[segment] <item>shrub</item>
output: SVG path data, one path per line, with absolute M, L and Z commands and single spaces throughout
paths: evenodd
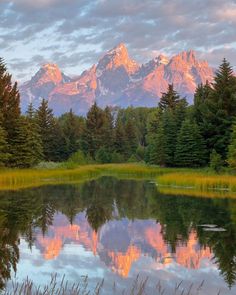
M 106 149 L 102 147 L 102 148 L 99 149 L 96 154 L 95 158 L 98 163 L 102 163 L 103 164 L 112 162 L 111 161 L 111 153 L 106 150 Z
M 121 154 L 116 152 L 113 152 L 111 155 L 111 162 L 114 163 L 122 163 L 126 162 L 125 159 L 124 155 Z
M 55 169 L 61 166 L 61 163 L 55 162 L 41 162 L 35 167 L 38 169 Z
M 220 154 L 219 154 L 214 150 L 213 150 L 210 156 L 210 168 L 213 170 L 218 173 L 222 170 L 224 163 Z
M 128 160 L 129 163 L 135 163 L 139 161 L 139 160 L 136 155 L 132 154 L 134 155 L 131 155 L 131 156 Z
M 68 163 L 72 163 L 78 165 L 84 165 L 92 163 L 92 159 L 89 157 L 85 155 L 84 154 L 81 150 L 78 150 L 78 151 L 71 155 L 67 162 Z
M 144 160 L 145 156 L 145 150 L 144 146 L 140 145 L 139 145 L 136 151 L 136 154 L 139 160 Z

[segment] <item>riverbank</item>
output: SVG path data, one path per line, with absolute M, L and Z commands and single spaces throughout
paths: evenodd
M 219 175 L 207 170 L 201 169 L 165 168 L 154 166 L 149 166 L 142 164 L 106 164 L 102 165 L 86 165 L 71 169 L 62 167 L 51 169 L 10 169 L 0 170 L 0 190 L 14 190 L 52 184 L 75 183 L 81 182 L 103 176 L 112 176 L 120 178 L 149 179 L 156 182 L 159 190 L 163 192 L 167 192 L 172 194 L 193 195 L 205 195 L 211 197 L 215 195 L 223 196 L 226 194 L 232 197 L 236 197 L 236 175 L 224 174 Z

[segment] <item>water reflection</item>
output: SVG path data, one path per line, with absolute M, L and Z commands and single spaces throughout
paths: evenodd
M 228 287 L 233 288 L 228 294 L 235 293 L 236 268 L 236 200 L 230 199 L 211 199 L 170 196 L 160 194 L 154 185 L 147 182 L 126 180 L 119 180 L 112 178 L 105 177 L 98 180 L 85 183 L 79 186 L 73 185 L 51 186 L 13 192 L 0 192 L 0 289 L 15 272 L 18 278 L 32 274 L 34 270 L 39 274 L 35 277 L 40 283 L 48 276 L 50 271 L 56 271 L 60 268 L 72 277 L 78 273 L 98 277 L 112 277 L 113 280 L 134 277 L 135 273 L 145 272 L 149 276 L 156 280 L 169 278 L 184 279 L 195 270 L 194 276 L 211 280 L 213 275 L 218 279 L 218 270 Z M 225 232 L 205 231 L 201 224 L 214 224 L 225 229 Z M 224 287 L 220 280 L 214 283 L 216 287 Z M 69 271 L 65 265 L 70 266 Z

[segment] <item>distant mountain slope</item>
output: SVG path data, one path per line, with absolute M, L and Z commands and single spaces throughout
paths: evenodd
M 78 114 L 85 114 L 91 105 L 96 100 L 100 106 L 110 105 L 125 107 L 130 105 L 137 106 L 156 106 L 162 93 L 166 91 L 168 84 L 173 83 L 175 88 L 181 95 L 186 97 L 191 103 L 196 86 L 201 83 L 212 80 L 214 74 L 213 70 L 206 61 L 201 61 L 197 59 L 194 51 L 184 51 L 170 58 L 163 55 L 158 56 L 146 64 L 140 65 L 130 58 L 126 46 L 121 43 L 116 47 L 109 51 L 93 66 L 74 79 L 65 76 L 55 64 L 46 64 L 33 76 L 31 80 L 23 84 L 20 88 L 23 112 L 31 101 L 35 106 L 38 106 L 42 98 L 48 98 L 50 107 L 54 109 L 54 113 L 58 115 L 67 111 L 71 108 Z

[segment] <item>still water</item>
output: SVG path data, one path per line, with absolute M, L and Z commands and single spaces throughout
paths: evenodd
M 180 294 L 183 289 L 190 294 L 236 294 L 236 200 L 173 196 L 161 194 L 153 183 L 147 181 L 119 180 L 108 176 L 78 185 L 67 185 L 47 186 L 13 192 L 0 192 L 0 290 L 13 281 L 22 281 L 27 277 L 37 284 L 47 284 L 52 273 L 57 273 L 60 279 L 64 274 L 70 283 L 75 282 L 88 275 L 89 288 L 93 289 L 97 282 L 105 278 L 101 294 L 121 294 L 123 289 L 131 289 L 137 276 L 142 279 L 146 280 L 146 294 L 161 294 L 160 288 L 165 289 L 163 294 Z M 179 292 L 174 293 L 175 286 L 180 283 Z

